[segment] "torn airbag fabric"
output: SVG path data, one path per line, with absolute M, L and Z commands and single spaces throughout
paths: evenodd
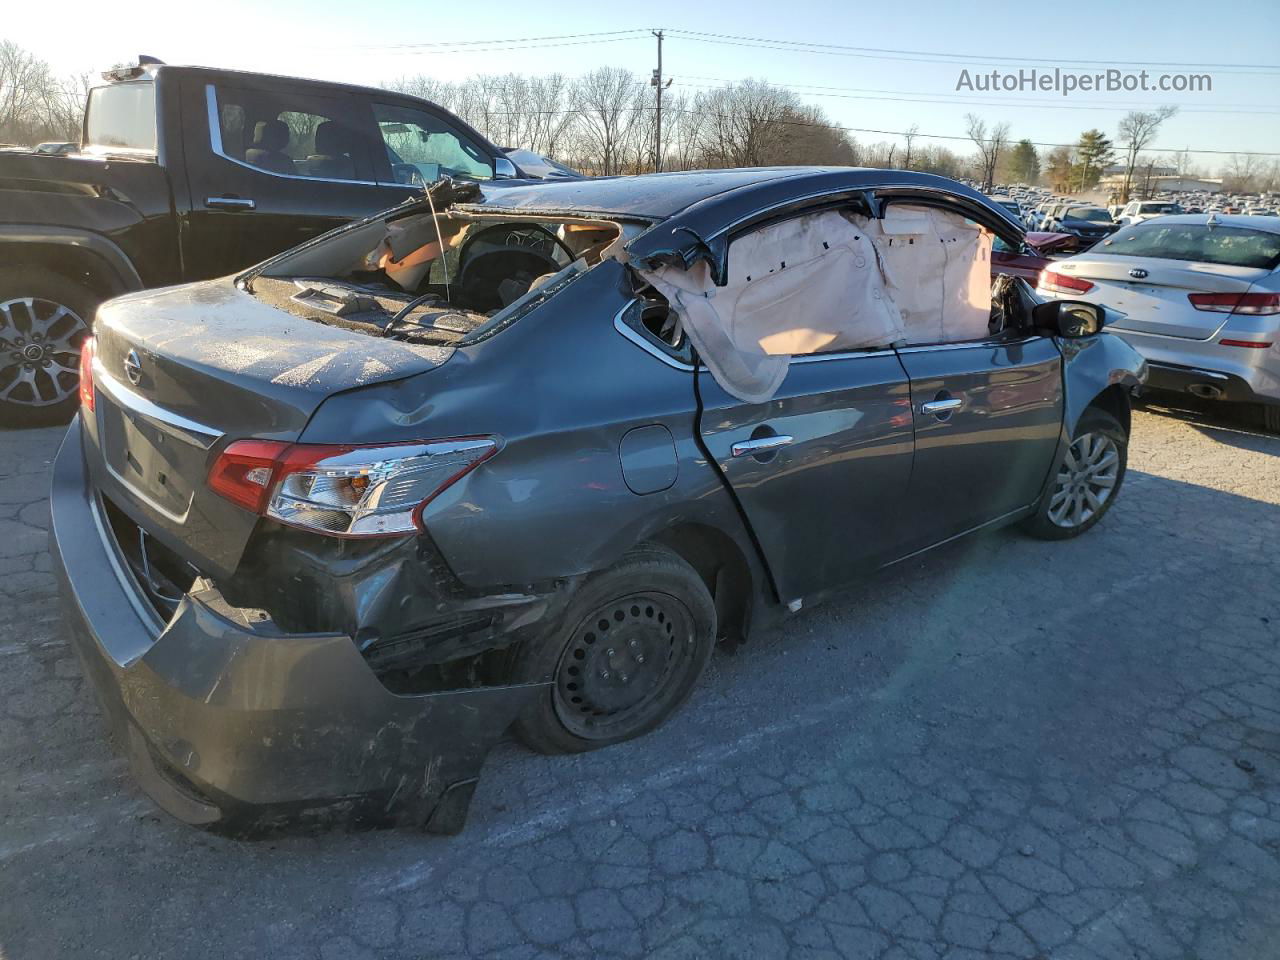
M 958 214 L 936 208 L 889 204 L 882 220 L 860 220 L 872 238 L 887 278 L 887 293 L 901 312 L 907 344 L 926 344 L 979 339 L 988 333 L 991 306 L 990 275 L 991 234 Z
M 791 356 L 822 352 L 979 339 L 989 333 L 991 234 L 959 214 L 931 207 L 891 204 L 880 221 L 841 211 L 827 211 L 767 226 L 734 240 L 728 250 L 726 286 L 715 287 L 707 262 L 697 261 L 686 271 L 672 265 L 641 273 L 673 306 L 694 346 L 718 383 L 730 394 L 748 403 L 771 399 L 786 376 Z
M 841 212 L 829 211 L 764 227 L 734 241 L 728 251 L 727 285 L 715 287 L 706 263 L 699 261 L 686 271 L 669 265 L 641 274 L 672 303 L 696 349 L 719 384 L 730 394 L 746 402 L 761 402 L 772 397 L 785 377 L 791 355 L 885 346 L 904 338 L 901 315 L 885 292 L 885 277 L 880 268 L 875 249 L 865 229 Z

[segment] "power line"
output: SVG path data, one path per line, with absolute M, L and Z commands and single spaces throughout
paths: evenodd
M 953 141 L 973 142 L 969 136 L 935 134 L 916 131 L 900 131 L 846 126 L 833 123 L 786 119 L 772 119 L 767 123 L 890 136 L 906 136 Z M 1187 153 L 1197 154 L 1280 157 L 1280 152 L 1202 149 L 1188 148 L 1178 149 L 1153 149 L 1147 152 Z M 518 116 L 571 115 L 586 116 L 588 112 L 577 108 L 568 108 L 553 110 L 521 111 L 490 111 L 487 117 Z M 684 109 L 664 105 L 664 112 L 726 120 L 739 119 L 731 115 L 702 110 Z M 1077 142 L 1048 142 L 1028 140 L 1032 145 L 1040 147 L 1077 147 Z M 1027 138 L 1018 138 L 1016 143 Z
M 962 104 L 983 105 L 1001 108 L 1016 108 L 1086 110 L 1116 110 L 1125 111 L 1135 109 L 1134 107 L 1044 102 L 1033 102 L 1013 100 L 985 100 L 966 98 L 959 100 L 939 99 L 926 96 L 916 97 L 894 96 L 872 96 L 824 92 L 803 91 L 803 95 L 855 100 L 940 104 L 954 106 Z M 1180 108 L 1180 112 L 1195 113 L 1265 115 L 1280 115 L 1280 110 L 1245 110 L 1190 107 Z M 694 84 L 676 83 L 675 86 L 693 89 L 720 89 L 712 86 Z M 793 89 L 784 84 L 770 84 L 774 86 L 780 86 Z
M 909 131 L 895 131 L 844 126 L 836 124 L 794 120 L 777 120 L 769 122 L 793 125 L 834 129 L 847 132 L 868 133 L 890 136 L 907 136 Z M 1202 154 L 1256 156 L 1280 156 L 1280 152 L 1267 152 L 1197 149 L 1187 148 L 1176 152 Z M 909 135 L 924 138 L 972 142 L 972 138 L 965 136 L 932 134 L 915 131 Z M 674 110 L 668 107 L 668 112 L 679 112 L 725 119 L 733 119 L 727 115 L 684 110 Z M 1028 141 L 1035 146 L 1050 147 L 1075 147 L 1077 143 L 1059 143 Z
M 513 44 L 539 43 L 547 41 L 608 37 L 620 37 L 624 35 L 644 35 L 647 31 L 637 28 L 627 30 L 605 31 L 517 38 L 458 41 L 438 41 L 397 44 L 378 44 L 364 45 L 360 48 L 383 49 L 397 49 L 486 47 Z
M 795 41 L 674 29 L 664 31 L 693 41 L 785 50 L 903 60 L 925 57 L 925 62 L 958 63 L 977 59 L 976 55 L 852 46 L 804 41 Z M 957 107 L 961 103 L 1007 108 L 1123 110 L 1128 107 L 1104 103 L 1080 105 L 1016 99 L 1002 100 L 980 100 L 954 93 L 916 96 L 917 92 L 770 83 L 771 86 L 803 88 L 805 96 L 823 96 L 843 99 L 914 103 L 933 103 Z M 378 49 L 420 50 L 443 53 L 481 53 L 645 39 L 646 32 L 656 36 L 657 32 L 638 29 L 514 38 L 503 40 L 447 41 L 382 46 Z M 794 120 L 777 120 L 779 124 L 820 127 L 854 133 L 869 133 L 888 136 L 907 136 L 905 131 L 891 131 Z M 1176 64 L 1153 61 L 1113 61 L 1063 60 L 1054 63 L 1113 67 L 1118 63 L 1133 66 L 1172 66 Z M 1259 115 L 1272 116 L 1280 111 L 1183 107 L 1184 112 Z M 1280 73 L 1280 64 L 1179 64 L 1207 68 L 1245 67 Z M 1280 156 L 1280 152 L 1242 151 L 1203 149 L 1188 152 L 1213 155 Z M 1042 60 L 994 55 L 990 60 L 1042 64 Z M 523 115 L 569 114 L 586 115 L 580 110 L 526 111 Z M 929 139 L 969 141 L 965 136 L 915 133 Z M 1031 141 L 1034 145 L 1047 147 L 1072 146 L 1076 144 Z M 728 118 L 703 111 L 675 110 L 679 113 Z M 681 88 L 714 89 L 703 85 L 680 83 Z M 490 116 L 516 115 L 512 113 L 491 113 Z M 853 95 L 859 93 L 880 94 L 876 96 Z
M 1113 68 L 1119 65 L 1144 67 L 1217 69 L 1237 73 L 1263 72 L 1280 74 L 1280 64 L 1179 63 L 1174 61 L 1096 60 L 1053 58 L 1029 58 L 1000 55 L 946 53 L 900 49 L 864 47 L 824 43 L 672 29 L 668 33 L 701 42 L 780 49 L 792 49 L 802 52 L 884 59 L 958 64 L 979 63 L 986 65 L 1004 63 L 1062 66 L 1081 66 Z
M 411 46 L 390 48 L 373 46 L 364 49 L 384 50 L 391 55 L 427 53 L 436 54 L 472 54 L 495 53 L 512 51 L 601 44 L 606 43 L 635 41 L 645 39 L 640 34 L 587 40 L 574 40 L 530 43 L 521 45 L 501 46 L 435 48 L 420 50 Z
M 786 88 L 809 95 L 819 95 L 810 91 L 830 91 L 947 98 L 967 102 L 995 103 L 995 101 L 975 101 L 970 94 L 951 94 L 928 91 L 909 91 L 889 89 L 831 86 L 767 80 L 770 85 Z M 1124 104 L 1113 101 L 1091 101 L 1086 108 L 1091 109 L 1111 109 L 1140 110 L 1154 106 L 1154 104 Z M 1195 110 L 1202 112 L 1219 112 L 1218 107 L 1253 110 L 1258 104 L 1228 103 L 1202 108 L 1175 103 L 1180 111 Z M 1013 105 L 1053 105 L 1061 102 L 1062 98 L 1019 98 L 1005 98 Z M 721 84 L 735 84 L 742 81 L 738 79 L 683 74 L 684 79 L 711 81 Z M 696 86 L 691 83 L 684 86 Z

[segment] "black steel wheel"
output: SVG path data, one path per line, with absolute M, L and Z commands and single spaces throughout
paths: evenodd
M 579 752 L 630 739 L 656 728 L 686 700 L 708 662 L 715 641 L 715 605 L 702 579 L 684 560 L 664 548 L 646 545 L 633 550 L 615 566 L 587 580 L 570 604 L 560 627 L 517 653 L 514 671 L 516 682 L 552 679 L 552 688 L 518 719 L 514 732 L 528 746 L 545 753 Z

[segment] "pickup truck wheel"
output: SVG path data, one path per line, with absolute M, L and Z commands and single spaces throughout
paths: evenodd
M 39 268 L 0 270 L 0 425 L 31 426 L 67 422 L 78 406 L 79 354 L 99 298 L 93 291 L 50 271 Z
M 1092 406 L 1082 414 L 1070 444 L 1034 514 L 1022 523 L 1024 531 L 1039 539 L 1056 540 L 1076 537 L 1093 527 L 1110 508 L 1121 488 L 1127 468 L 1127 436 L 1121 424 L 1108 412 Z
M 582 752 L 637 737 L 659 726 L 684 703 L 708 663 L 716 636 L 716 611 L 711 595 L 696 571 L 676 554 L 657 546 L 643 545 L 628 553 L 617 565 L 589 579 L 577 592 L 558 628 L 516 653 L 512 680 L 517 683 L 553 679 L 552 687 L 517 719 L 514 729 L 517 738 L 536 751 L 548 754 Z

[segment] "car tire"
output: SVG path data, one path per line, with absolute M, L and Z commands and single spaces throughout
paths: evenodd
M 716 612 L 712 596 L 697 572 L 679 556 L 663 547 L 645 544 L 630 551 L 616 565 L 587 579 L 572 599 L 557 628 L 515 650 L 512 676 L 514 684 L 551 680 L 551 686 L 515 721 L 514 735 L 530 749 L 547 754 L 584 752 L 637 737 L 658 727 L 685 702 L 706 667 L 716 640 Z
M 1280 404 L 1261 404 L 1260 414 L 1261 424 L 1263 429 L 1269 432 L 1280 433 Z
M 1031 536 L 1047 540 L 1061 540 L 1076 537 L 1088 531 L 1105 515 L 1119 494 L 1127 469 L 1127 434 L 1116 418 L 1106 411 L 1096 407 L 1089 407 L 1082 415 L 1077 425 L 1070 445 L 1056 466 L 1054 475 L 1033 514 L 1022 522 L 1022 529 Z
M 35 426 L 67 422 L 78 408 L 79 352 L 101 297 L 90 289 L 48 269 L 34 267 L 0 270 L 0 426 Z

